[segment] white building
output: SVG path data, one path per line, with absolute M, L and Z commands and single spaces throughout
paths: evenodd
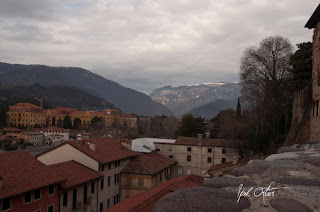
M 131 149 L 136 152 L 149 153 L 155 150 L 154 142 L 165 143 L 175 143 L 176 140 L 174 139 L 168 139 L 150 138 L 140 138 L 132 140 Z
M 58 135 L 62 138 L 59 138 L 59 143 L 61 141 L 62 143 L 69 140 L 69 138 L 70 130 L 62 128 L 54 127 L 55 126 L 44 129 L 41 129 L 40 132 L 44 133 L 44 135 L 45 137 L 52 136 L 57 138 L 55 139 L 54 140 L 58 139 L 57 137 Z

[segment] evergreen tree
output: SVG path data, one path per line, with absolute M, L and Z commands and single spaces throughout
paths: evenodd
M 63 124 L 63 128 L 67 129 L 71 129 L 72 128 L 72 124 L 71 119 L 69 115 L 67 115 L 64 117 Z
M 63 120 L 62 122 L 61 118 L 58 119 L 57 127 L 61 127 L 59 128 L 63 127 Z
M 81 127 L 81 119 L 79 118 L 75 118 L 73 124 L 73 128 L 76 129 L 80 129 Z
M 200 117 L 194 117 L 191 115 L 184 115 L 181 120 L 180 119 L 179 125 L 175 133 L 175 137 L 181 136 L 190 137 L 197 137 L 198 134 L 204 134 L 205 130 L 205 128 L 204 119 Z
M 56 126 L 55 125 L 56 120 L 55 122 L 55 116 L 53 116 L 52 119 L 52 126 Z
M 242 113 L 240 101 L 240 100 L 239 96 L 238 99 L 236 113 L 237 116 L 241 116 Z

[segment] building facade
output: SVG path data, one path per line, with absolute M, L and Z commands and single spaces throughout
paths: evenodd
M 159 185 L 176 176 L 176 161 L 166 158 L 158 154 L 153 152 L 153 153 L 141 155 L 133 160 L 122 170 L 121 175 L 121 199 L 124 199 L 134 195 L 151 189 Z
M 58 185 L 66 180 L 66 179 L 59 175 L 26 152 L 22 151 L 18 151 L 14 152 L 0 154 L 0 208 L 2 212 L 11 212 L 32 211 L 39 212 L 43 211 L 50 212 L 59 212 L 59 206 Z
M 223 163 L 232 162 L 234 156 L 240 158 L 249 157 L 251 154 L 251 152 L 245 148 L 235 146 L 233 142 L 229 140 L 223 139 L 214 139 L 202 138 L 202 135 L 199 135 L 198 138 L 182 137 L 178 137 L 175 143 L 155 143 L 155 146 L 159 154 L 170 159 L 177 161 L 177 172 L 178 176 L 185 175 L 196 174 L 194 175 L 202 176 L 209 170 L 212 165 L 222 164 Z
M 124 147 L 117 141 L 112 138 L 97 138 L 99 139 L 75 140 L 69 141 L 37 156 L 37 159 L 47 165 L 55 164 L 74 160 L 75 161 L 103 175 L 99 182 L 97 190 L 98 190 L 98 211 L 101 211 L 116 204 L 120 201 L 120 174 L 123 169 L 136 155 L 136 153 Z

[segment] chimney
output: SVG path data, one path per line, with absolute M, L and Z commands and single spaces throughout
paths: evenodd
M 95 152 L 96 150 L 96 143 L 95 142 L 91 142 L 90 144 L 89 142 L 89 149 L 90 149 Z
M 233 166 L 234 165 L 238 164 L 238 157 L 236 156 L 234 156 L 232 162 Z
M 198 134 L 198 141 L 197 142 L 198 146 L 202 146 L 203 144 L 203 134 Z

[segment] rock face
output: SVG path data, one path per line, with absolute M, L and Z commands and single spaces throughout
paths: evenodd
M 228 176 L 209 178 L 204 181 L 203 187 L 196 187 L 184 189 L 164 196 L 155 206 L 154 211 L 238 211 L 242 211 L 247 212 L 251 211 L 274 212 L 303 212 L 320 211 L 320 158 L 316 156 L 320 154 L 320 142 L 305 144 L 287 148 L 291 151 L 284 153 L 270 155 L 267 160 L 251 160 L 247 165 L 233 169 Z M 243 195 L 239 198 L 238 194 L 250 194 L 248 195 Z M 268 187 L 271 191 L 267 192 Z M 237 203 L 238 198 L 241 202 Z M 293 152 L 292 150 L 298 150 Z
M 240 212 L 249 207 L 252 206 L 247 198 L 243 198 L 238 202 L 234 200 L 237 194 L 220 189 L 205 187 L 193 187 L 191 188 L 182 189 L 172 193 L 165 196 L 158 201 L 153 210 L 155 212 L 175 212 L 198 211 L 208 211 L 231 212 Z

